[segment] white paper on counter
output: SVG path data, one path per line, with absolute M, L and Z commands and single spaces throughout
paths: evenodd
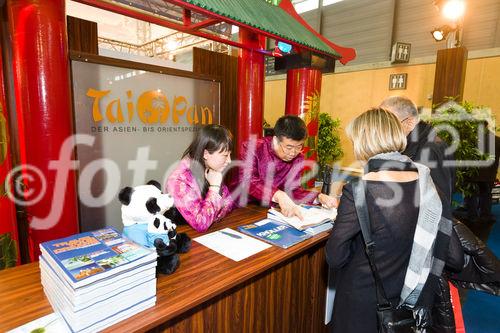
M 235 261 L 240 261 L 272 246 L 271 245 L 251 237 L 229 228 L 220 230 L 242 238 L 238 238 L 232 237 L 218 231 L 207 234 L 193 239 L 195 241 L 215 251 L 220 254 L 229 258 Z

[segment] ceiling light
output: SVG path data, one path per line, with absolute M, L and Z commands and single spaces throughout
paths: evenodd
M 442 13 L 445 18 L 452 21 L 456 21 L 460 19 L 464 16 L 466 7 L 465 0 L 437 0 L 433 2 L 436 6 Z
M 445 25 L 443 26 L 435 29 L 431 31 L 431 33 L 434 39 L 438 42 L 446 39 L 448 35 L 452 30 L 452 28 L 447 25 Z
M 436 41 L 443 41 L 441 40 L 445 39 L 444 32 L 441 30 L 435 30 L 431 32 L 433 37 Z

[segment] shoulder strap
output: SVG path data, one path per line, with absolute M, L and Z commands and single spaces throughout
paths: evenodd
M 365 245 L 365 249 L 375 282 L 376 288 L 377 305 L 383 307 L 383 306 L 390 307 L 391 305 L 386 296 L 375 262 L 375 258 L 374 254 L 375 244 L 371 236 L 371 229 L 368 208 L 366 202 L 366 197 L 364 181 L 361 179 L 356 179 L 351 182 L 353 188 L 354 202 L 363 238 Z

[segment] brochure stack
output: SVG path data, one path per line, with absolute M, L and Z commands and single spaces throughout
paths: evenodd
M 40 246 L 42 254 L 40 258 L 41 281 L 46 295 L 54 310 L 59 313 L 69 327 L 74 332 L 96 332 L 114 324 L 154 305 L 156 301 L 156 278 L 155 274 L 157 254 L 155 250 L 146 248 L 122 236 L 119 232 L 112 228 L 83 233 L 64 238 L 43 243 Z

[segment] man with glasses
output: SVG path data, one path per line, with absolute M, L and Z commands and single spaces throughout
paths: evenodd
M 453 154 L 446 155 L 446 150 L 448 146 L 437 134 L 434 128 L 429 124 L 420 120 L 417 107 L 409 98 L 402 96 L 387 97 L 381 104 L 380 107 L 392 112 L 400 121 L 407 137 L 407 145 L 403 154 L 411 158 L 413 161 L 424 164 L 430 168 L 431 177 L 443 201 L 443 215 L 451 219 L 451 202 L 452 190 L 454 186 L 454 168 L 450 166 L 443 166 L 444 160 L 454 160 Z
M 431 125 L 420 120 L 417 107 L 409 98 L 401 96 L 393 96 L 385 99 L 380 106 L 396 115 L 400 121 L 407 137 L 407 145 L 403 154 L 409 157 L 414 161 L 425 165 L 429 167 L 431 177 L 435 185 L 442 202 L 442 215 L 448 219 L 452 219 L 451 199 L 452 191 L 454 184 L 454 168 L 442 165 L 444 161 L 454 159 L 453 154 L 447 155 L 446 150 L 448 146 L 437 134 L 435 130 Z M 434 307 L 431 311 L 435 330 L 441 332 L 448 332 L 455 331 L 452 306 L 450 298 L 450 292 L 448 284 L 445 278 L 440 277 L 439 284 L 439 290 L 436 290 L 437 298 L 441 301 L 436 301 Z
M 239 181 L 248 185 L 248 193 L 251 200 L 266 206 L 273 202 L 278 203 L 284 216 L 297 216 L 302 219 L 299 206 L 295 203 L 310 203 L 317 202 L 329 208 L 338 206 L 336 198 L 316 192 L 302 189 L 300 180 L 304 166 L 304 157 L 302 153 L 307 133 L 307 129 L 303 120 L 296 116 L 288 115 L 280 118 L 276 123 L 273 137 L 266 137 L 253 142 L 248 142 L 243 145 L 241 155 L 243 160 L 251 161 L 251 165 L 240 168 Z M 252 168 L 245 172 L 246 167 Z

